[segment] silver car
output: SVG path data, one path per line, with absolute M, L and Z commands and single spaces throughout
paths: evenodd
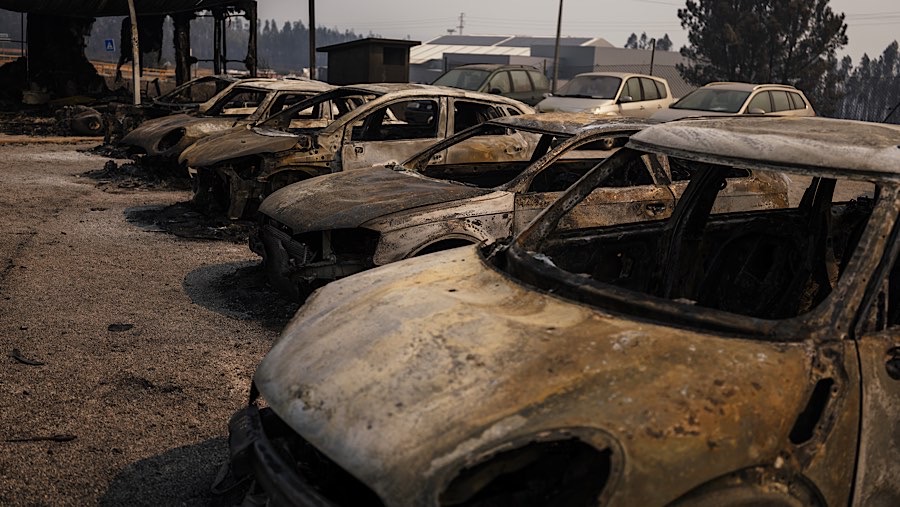
M 697 89 L 682 98 L 668 108 L 654 114 L 652 118 L 656 120 L 667 121 L 688 117 L 711 116 L 719 116 L 735 114 L 752 114 L 761 115 L 772 114 L 780 116 L 817 116 L 804 94 L 794 86 L 775 84 L 756 84 L 733 82 L 714 82 Z
M 556 94 L 545 99 L 536 105 L 537 112 L 585 112 L 605 116 L 622 116 L 646 118 L 667 107 L 674 102 L 668 83 L 664 78 L 640 74 L 608 72 L 591 72 L 577 75 Z

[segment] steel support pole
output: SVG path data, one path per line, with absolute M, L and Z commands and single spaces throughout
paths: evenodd
M 556 93 L 558 80 L 559 56 L 560 48 L 561 26 L 563 7 L 563 0 L 559 0 L 559 7 L 557 27 L 555 43 L 554 58 L 554 69 L 552 82 L 551 93 Z
M 316 79 L 317 70 L 316 65 L 316 40 L 315 9 L 315 0 L 309 0 L 309 19 L 310 17 L 309 26 L 309 69 L 310 79 Z
M 140 52 L 138 31 L 137 18 L 134 4 L 134 0 L 128 0 L 131 24 L 132 53 L 133 81 L 134 94 L 133 101 L 135 105 L 141 105 L 141 87 L 140 64 Z
M 258 42 L 257 38 L 258 30 L 258 12 L 256 0 L 249 1 L 245 8 L 245 15 L 249 22 L 248 47 L 248 51 L 245 60 L 245 64 L 251 77 L 257 77 L 258 69 L 257 50 Z
M 173 24 L 173 38 L 175 53 L 175 68 L 176 84 L 179 85 L 191 79 L 191 65 L 192 65 L 190 41 L 190 22 L 193 17 L 193 13 L 172 14 Z
M 222 47 L 223 27 L 221 22 L 222 18 L 220 11 L 214 8 L 213 13 L 214 26 L 213 43 L 213 49 L 214 53 L 213 58 L 213 72 L 217 75 L 222 74 L 224 71 L 222 64 Z

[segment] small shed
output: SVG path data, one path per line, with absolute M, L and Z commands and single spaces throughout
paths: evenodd
M 332 84 L 339 85 L 362 83 L 389 82 L 409 83 L 409 48 L 418 45 L 420 41 L 376 38 L 361 39 L 317 48 L 317 51 L 327 53 L 328 57 L 327 81 Z

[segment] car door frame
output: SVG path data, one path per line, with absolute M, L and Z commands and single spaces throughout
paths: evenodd
M 447 137 L 449 97 L 445 96 L 423 95 L 398 97 L 384 102 L 348 120 L 344 126 L 344 131 L 341 145 L 339 149 L 340 170 L 351 170 L 392 163 L 397 164 L 420 152 Z M 361 121 L 364 123 L 376 112 L 400 103 L 430 100 L 436 101 L 439 110 L 437 120 L 436 137 L 379 141 L 357 141 L 353 139 L 353 126 Z M 391 143 L 391 150 L 400 154 L 394 155 L 385 155 L 383 150 L 378 149 L 387 147 L 377 143 Z
M 643 98 L 643 94 L 642 85 L 640 81 L 640 76 L 630 76 L 622 80 L 619 92 L 617 96 L 616 103 L 618 107 L 619 115 L 631 117 L 646 117 L 650 114 L 645 114 L 646 110 L 645 102 Z M 621 98 L 625 95 L 625 90 L 629 83 L 632 79 L 637 81 L 638 91 L 642 94 L 637 97 L 631 96 L 632 100 L 629 102 L 621 102 Z
M 890 327 L 886 321 L 882 327 L 878 327 L 878 315 L 888 308 L 883 294 L 889 286 L 892 268 L 900 259 L 900 221 L 894 209 L 893 224 L 881 225 L 890 228 L 890 234 L 882 236 L 885 245 L 879 253 L 880 261 L 867 286 L 868 290 L 861 303 L 855 324 L 850 337 L 856 348 L 860 379 L 861 403 L 856 465 L 851 501 L 852 505 L 900 505 L 900 484 L 896 480 L 897 457 L 900 452 L 900 356 L 900 324 Z M 894 203 L 900 202 L 900 189 L 893 188 L 888 196 L 882 186 L 881 198 L 892 199 Z M 878 220 L 874 212 L 868 221 Z
M 610 206 L 620 205 L 628 208 L 625 213 L 634 215 L 641 209 L 641 219 L 664 219 L 672 214 L 675 204 L 675 197 L 670 188 L 668 175 L 660 169 L 663 165 L 644 160 L 654 184 L 650 185 L 637 185 L 629 187 L 598 187 L 569 213 L 577 221 L 587 207 Z M 606 136 L 597 135 L 570 141 L 565 149 L 561 149 L 553 157 L 545 157 L 540 161 L 541 167 L 535 170 L 517 186 L 515 192 L 512 229 L 513 234 L 520 232 L 544 209 L 558 199 L 566 191 L 548 192 L 527 192 L 535 178 L 567 153 Z M 601 194 L 607 194 L 615 199 L 611 202 L 589 202 L 585 205 L 584 201 L 603 201 Z M 619 219 L 615 223 L 625 223 Z M 604 225 L 599 221 L 594 225 Z M 611 151 L 609 156 L 616 152 Z M 582 209 L 576 211 L 582 205 Z

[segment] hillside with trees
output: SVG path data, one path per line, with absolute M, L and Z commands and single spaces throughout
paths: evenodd
M 282 74 L 297 73 L 309 66 L 309 30 L 301 21 L 285 22 L 280 26 L 273 20 L 261 20 L 258 41 L 258 60 L 260 69 L 271 69 Z M 104 39 L 114 39 L 118 48 L 122 17 L 98 18 L 94 24 L 86 50 L 88 57 L 92 59 L 114 61 L 118 58 L 118 53 L 105 52 Z M 199 60 L 211 60 L 213 55 L 213 21 L 211 17 L 200 17 L 191 22 L 191 44 L 193 56 Z M 244 18 L 236 17 L 226 22 L 226 47 L 229 60 L 243 60 L 246 55 L 248 35 L 248 24 Z M 342 32 L 333 28 L 316 27 L 316 45 L 323 46 L 358 39 L 363 36 L 348 30 Z M 163 25 L 163 51 L 157 60 L 145 62 L 149 66 L 164 66 L 166 62 L 174 62 L 172 43 L 172 23 L 168 17 Z M 240 63 L 229 63 L 228 69 L 244 69 Z M 327 56 L 320 53 L 317 64 L 323 65 Z M 211 67 L 211 63 L 206 62 L 204 66 Z
M 864 55 L 855 68 L 850 57 L 838 58 L 837 52 L 847 45 L 845 14 L 833 12 L 827 0 L 811 0 L 807 2 L 792 0 L 687 0 L 685 8 L 677 10 L 682 27 L 688 31 L 688 44 L 679 51 L 692 63 L 678 67 L 687 82 L 700 86 L 711 81 L 738 81 L 756 83 L 782 83 L 796 86 L 805 92 L 820 115 L 851 119 L 900 123 L 900 116 L 895 112 L 887 117 L 900 101 L 900 56 L 896 42 L 891 43 L 877 60 Z

